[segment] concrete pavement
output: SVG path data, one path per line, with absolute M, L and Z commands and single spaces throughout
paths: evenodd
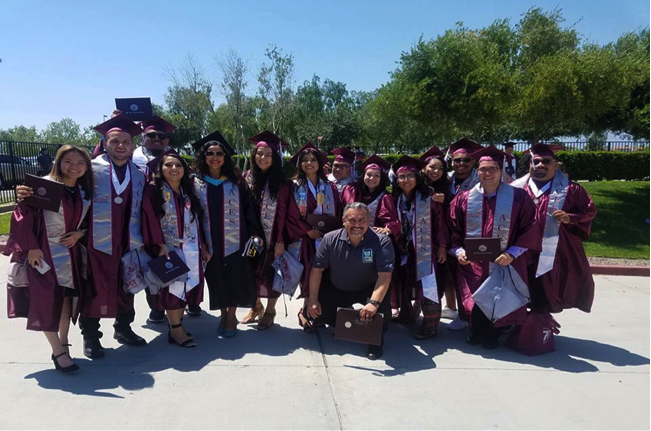
M 590 315 L 572 309 L 555 317 L 563 327 L 556 339 L 557 352 L 529 358 L 504 347 L 491 351 L 465 345 L 465 332 L 446 331 L 447 321 L 443 319 L 437 338 L 423 341 L 413 340 L 410 329 L 393 323 L 386 337 L 385 358 L 374 362 L 365 359 L 365 346 L 334 340 L 329 328 L 316 335 L 302 333 L 295 316 L 301 304 L 296 300 L 288 301 L 289 318 L 284 316 L 282 300 L 278 306 L 278 324 L 264 333 L 243 325 L 235 339 L 217 337 L 218 313 L 210 312 L 196 318 L 186 317 L 185 323 L 199 347 L 185 350 L 167 343 L 165 325 L 146 325 L 148 310 L 144 295 L 138 295 L 135 331 L 151 342 L 144 347 L 121 346 L 112 339 L 111 321 L 103 321 L 105 358 L 91 362 L 82 355 L 82 342 L 77 327 L 71 329 L 72 354 L 82 369 L 73 375 L 64 375 L 54 370 L 45 336 L 25 329 L 25 319 L 3 320 L 0 329 L 4 348 L 0 349 L 0 378 L 2 382 L 0 424 L 3 429 L 478 429 L 649 429 L 649 277 L 597 276 L 596 301 Z M 0 258 L 0 279 L 5 286 L 7 257 Z M 7 291 L 3 287 L 0 300 L 5 301 Z

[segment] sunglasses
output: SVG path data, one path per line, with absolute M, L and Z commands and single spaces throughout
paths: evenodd
M 205 154 L 206 157 L 214 157 L 222 158 L 226 155 L 225 154 L 224 152 L 220 152 L 206 151 Z
M 145 134 L 147 135 L 146 136 L 151 139 L 153 139 L 157 137 L 160 139 L 165 139 L 167 138 L 167 134 L 166 133 L 150 132 Z
M 472 159 L 468 157 L 464 158 L 455 158 L 451 160 L 455 163 L 470 163 Z
M 539 164 L 548 165 L 554 161 L 551 159 L 543 159 L 535 158 L 537 159 L 532 159 L 532 163 L 534 166 Z

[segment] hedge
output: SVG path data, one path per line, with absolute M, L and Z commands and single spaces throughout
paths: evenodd
M 585 180 L 589 181 L 610 180 L 641 180 L 649 178 L 650 151 L 623 152 L 613 151 L 562 151 L 557 154 L 559 160 L 563 163 L 564 169 L 572 180 Z M 289 163 L 290 156 L 284 158 L 284 169 L 286 174 L 289 178 L 295 174 L 295 167 Z M 519 172 L 527 170 L 528 157 L 520 153 L 516 153 L 520 161 Z M 391 154 L 381 156 L 390 163 L 394 162 L 402 155 Z M 243 156 L 234 156 L 235 162 L 239 164 Z M 183 157 L 190 162 L 194 160 L 189 156 Z M 334 161 L 334 156 L 329 156 L 330 162 Z

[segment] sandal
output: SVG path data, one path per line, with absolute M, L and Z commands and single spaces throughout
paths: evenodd
M 299 326 L 303 328 L 304 331 L 308 333 L 315 333 L 317 328 L 313 325 L 311 321 L 307 320 L 303 315 L 303 309 L 301 309 L 298 314 L 298 322 Z
M 275 320 L 276 314 L 276 310 L 267 310 L 264 314 L 262 318 L 258 323 L 256 327 L 257 330 L 266 330 L 270 328 L 273 324 Z
M 188 338 L 182 342 L 179 342 L 171 336 L 171 329 L 174 329 L 182 327 L 182 323 L 178 323 L 180 324 L 170 326 L 170 330 L 168 332 L 168 343 L 171 344 L 176 344 L 181 347 L 186 348 L 192 348 L 196 347 L 196 343 L 195 343 L 193 338 L 191 337 Z
M 243 324 L 248 324 L 253 323 L 256 319 L 261 320 L 265 312 L 264 306 L 260 303 L 261 304 L 257 304 L 254 308 L 251 308 L 245 318 L 241 320 L 242 325 Z

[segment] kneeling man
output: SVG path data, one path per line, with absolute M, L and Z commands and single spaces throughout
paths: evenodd
M 390 320 L 391 306 L 387 293 L 395 260 L 392 242 L 388 236 L 380 234 L 369 228 L 369 209 L 364 203 L 352 203 L 345 206 L 343 218 L 344 228 L 327 233 L 320 242 L 310 276 L 310 293 L 305 317 L 318 323 L 324 323 L 335 327 L 337 308 L 342 307 L 348 308 L 357 303 L 365 304 L 360 311 L 360 320 L 372 320 L 378 312 L 384 314 L 383 331 L 387 331 Z M 380 358 L 384 352 L 382 346 L 369 345 L 367 357 L 372 360 Z

